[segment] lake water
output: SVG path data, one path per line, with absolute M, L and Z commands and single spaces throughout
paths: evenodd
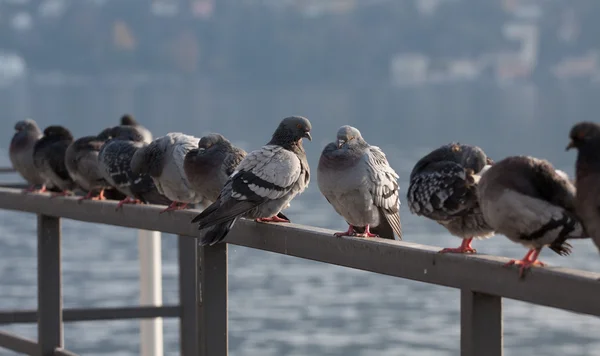
M 266 143 L 280 119 L 291 114 L 306 115 L 313 123 L 313 141 L 305 144 L 314 171 L 321 150 L 343 123 L 359 127 L 367 141 L 382 148 L 401 177 L 401 198 L 404 205 L 408 175 L 418 158 L 432 149 L 453 140 L 479 145 L 495 160 L 514 154 L 528 154 L 551 160 L 559 168 L 573 175 L 574 153 L 564 151 L 570 126 L 578 120 L 595 120 L 600 109 L 600 88 L 569 86 L 524 86 L 456 85 L 432 88 L 396 89 L 384 88 L 289 88 L 285 89 L 221 88 L 175 80 L 145 83 L 102 82 L 54 85 L 30 81 L 0 91 L 4 130 L 0 140 L 0 166 L 9 165 L 7 151 L 14 121 L 30 116 L 42 126 L 58 123 L 68 126 L 76 136 L 91 134 L 116 123 L 122 113 L 131 112 L 157 136 L 177 130 L 198 136 L 211 131 L 221 132 L 247 151 Z M 230 246 L 229 292 L 230 351 L 233 356 L 316 355 L 362 356 L 373 355 L 459 355 L 459 291 L 245 248 Z M 138 304 L 138 263 L 136 230 L 64 220 L 63 228 L 64 307 L 120 306 Z M 598 355 L 600 319 L 513 301 L 504 300 L 505 355 Z M 36 307 L 36 216 L 0 210 L 0 309 L 23 309 Z M 139 355 L 139 321 L 68 323 L 65 327 L 66 348 L 83 355 Z M 297 223 L 335 229 L 346 229 L 344 222 L 319 194 L 314 175 L 309 190 L 295 200 L 286 214 Z M 433 222 L 411 215 L 405 204 L 400 212 L 406 241 L 453 248 L 461 242 Z M 545 249 L 541 258 L 550 264 L 600 272 L 600 259 L 591 241 L 574 241 L 574 254 L 562 258 Z M 176 243 L 174 236 L 165 234 L 162 241 L 164 304 L 178 302 L 177 282 Z M 481 253 L 521 258 L 527 250 L 500 235 L 474 244 Z M 164 321 L 165 355 L 179 355 L 177 318 Z M 2 329 L 36 338 L 35 325 L 2 326 Z M 2 349 L 0 355 L 12 355 Z

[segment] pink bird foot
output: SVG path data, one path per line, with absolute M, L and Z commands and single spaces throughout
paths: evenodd
M 186 203 L 172 202 L 168 207 L 160 212 L 160 214 L 170 211 L 182 210 L 187 208 L 188 203 Z
M 468 238 L 470 239 L 463 239 L 463 242 L 462 242 L 460 247 L 456 248 L 445 248 L 439 251 L 439 253 L 477 253 L 476 249 L 472 248 L 471 246 L 472 238 Z
M 143 204 L 143 202 L 141 200 L 137 199 L 133 199 L 129 197 L 126 197 L 126 198 L 120 201 L 117 206 L 115 210 L 119 210 L 123 205 L 128 204 Z
M 287 219 L 281 218 L 276 215 L 277 216 L 275 216 L 268 218 L 259 218 L 255 219 L 255 222 L 265 222 L 263 223 L 273 222 L 287 223 L 291 222 Z

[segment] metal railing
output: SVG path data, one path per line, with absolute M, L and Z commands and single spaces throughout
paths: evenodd
M 6 333 L 0 333 L 0 346 L 34 355 L 70 355 L 63 348 L 62 321 L 179 316 L 181 320 L 181 350 L 183 355 L 219 356 L 228 354 L 227 287 L 227 243 L 205 248 L 197 247 L 194 237 L 198 235 L 197 226 L 189 222 L 198 211 L 179 211 L 168 214 L 158 214 L 162 207 L 129 205 L 115 212 L 116 201 L 85 201 L 80 203 L 74 198 L 51 199 L 46 195 L 22 193 L 16 189 L 0 188 L 0 208 L 38 214 L 38 311 L 16 311 L 0 313 L 0 323 L 38 320 L 39 341 L 35 342 Z M 241 219 L 227 237 L 228 243 L 427 283 L 461 289 L 461 356 L 494 356 L 503 354 L 502 302 L 503 297 L 600 317 L 600 305 L 597 301 L 600 296 L 600 274 L 557 267 L 533 269 L 524 280 L 519 279 L 515 270 L 502 267 L 508 258 L 483 255 L 438 254 L 439 248 L 407 242 L 385 240 L 377 238 L 332 238 L 332 230 L 289 224 L 261 224 Z M 60 255 L 60 218 L 164 232 L 179 235 L 180 306 L 158 307 L 62 310 Z

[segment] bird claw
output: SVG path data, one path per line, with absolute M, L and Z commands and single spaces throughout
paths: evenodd
M 66 191 L 61 191 L 63 192 L 53 193 L 51 194 L 51 198 L 54 198 L 64 196 L 71 196 L 72 194 L 72 192 Z
M 259 218 L 255 219 L 255 222 L 261 222 L 266 223 L 273 222 L 286 223 L 290 223 L 290 220 L 282 218 L 281 219 L 278 215 L 272 217 L 266 218 Z
M 159 214 L 162 214 L 166 212 L 180 210 L 187 208 L 188 203 L 184 203 L 172 202 L 169 206 L 160 212 Z
M 537 260 L 533 261 L 527 260 L 515 260 L 513 259 L 502 266 L 505 267 L 509 267 L 513 265 L 517 265 L 520 266 L 519 271 L 519 278 L 523 278 L 527 270 L 534 266 L 536 266 L 543 267 L 547 265 L 541 261 Z
M 440 253 L 459 253 L 466 254 L 475 253 L 478 251 L 477 250 L 471 247 L 461 247 L 463 246 L 456 248 L 445 248 L 437 252 Z
M 123 207 L 123 205 L 128 204 L 140 204 L 144 203 L 140 200 L 138 199 L 132 199 L 129 197 L 127 197 L 119 202 L 115 210 L 117 211 Z
M 364 238 L 371 237 L 379 237 L 379 235 L 368 232 L 363 232 L 365 233 L 354 233 L 354 236 L 361 237 L 366 237 Z

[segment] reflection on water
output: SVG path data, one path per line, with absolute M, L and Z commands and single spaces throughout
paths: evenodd
M 455 86 L 407 89 L 373 88 L 299 88 L 295 89 L 223 88 L 174 80 L 164 80 L 139 85 L 119 83 L 90 82 L 74 86 L 54 86 L 26 83 L 0 93 L 5 133 L 0 139 L 0 165 L 8 164 L 6 152 L 14 120 L 31 116 L 43 126 L 53 123 L 65 124 L 78 136 L 97 132 L 106 126 L 115 124 L 122 113 L 131 112 L 158 136 L 174 130 L 199 135 L 211 131 L 221 132 L 248 151 L 266 142 L 280 118 L 293 114 L 305 115 L 313 122 L 313 141 L 305 144 L 313 171 L 322 147 L 334 138 L 337 127 L 345 123 L 357 126 L 369 142 L 382 147 L 401 177 L 401 187 L 405 189 L 411 168 L 419 157 L 435 147 L 453 140 L 480 145 L 495 160 L 511 154 L 529 154 L 549 159 L 559 168 L 573 174 L 574 154 L 564 152 L 568 130 L 576 120 L 594 120 L 599 108 L 598 88 Z M 234 246 L 230 247 L 230 346 L 232 355 L 312 355 L 458 355 L 459 345 L 459 291 Z M 133 305 L 138 302 L 136 238 L 134 230 L 67 221 L 64 225 L 64 291 L 66 307 Z M 523 355 L 529 352 L 545 355 L 595 355 L 600 345 L 595 331 L 600 327 L 599 319 L 511 301 L 505 301 L 505 342 L 507 355 Z M 35 215 L 0 211 L 0 303 L 3 309 L 35 307 L 36 300 Z M 138 321 L 68 323 L 65 329 L 66 347 L 85 355 L 132 355 L 139 354 Z M 337 229 L 344 228 L 344 223 L 320 195 L 314 181 L 306 192 L 295 200 L 286 214 L 299 223 Z M 459 242 L 434 223 L 411 215 L 403 204 L 401 212 L 406 240 L 438 246 L 453 246 Z M 589 241 L 574 241 L 575 254 L 565 259 L 544 250 L 542 258 L 551 264 L 600 271 L 598 256 Z M 163 240 L 164 302 L 177 303 L 176 239 L 167 234 Z M 500 236 L 476 244 L 479 252 L 519 258 L 526 249 Z M 178 354 L 178 321 L 165 321 L 165 355 Z M 35 337 L 35 327 L 29 324 L 3 328 Z

